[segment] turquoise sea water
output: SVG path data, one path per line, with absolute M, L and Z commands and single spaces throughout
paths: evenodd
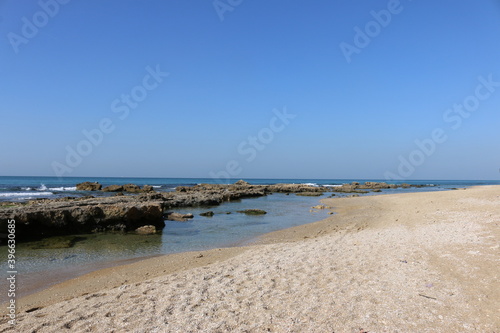
M 20 274 L 42 274 L 64 269 L 78 268 L 84 265 L 90 266 L 105 262 L 164 254 L 201 250 L 244 244 L 265 233 L 321 220 L 327 216 L 327 211 L 311 211 L 311 207 L 318 204 L 320 199 L 327 197 L 328 193 L 320 197 L 305 197 L 293 195 L 276 194 L 226 203 L 219 206 L 176 209 L 179 213 L 193 213 L 195 217 L 187 222 L 166 221 L 166 226 L 160 235 L 115 234 L 111 233 L 80 235 L 81 239 L 72 248 L 60 249 L 33 249 L 33 243 L 17 243 L 17 268 Z M 98 192 L 86 192 L 76 191 L 76 184 L 85 181 L 97 181 L 104 185 L 133 183 L 139 185 L 153 185 L 157 191 L 171 191 L 181 185 L 195 185 L 201 183 L 218 183 L 210 178 L 183 179 L 175 178 L 69 178 L 61 179 L 54 177 L 0 177 L 0 201 L 20 201 L 35 198 L 51 198 L 67 196 L 106 195 Z M 432 187 L 384 190 L 380 193 L 370 193 L 366 195 L 423 191 L 440 191 L 452 188 L 477 185 L 500 184 L 500 181 L 453 181 L 419 180 L 405 182 L 413 184 L 434 184 Z M 298 183 L 317 185 L 337 185 L 354 181 L 381 181 L 383 180 L 321 179 L 244 179 L 252 184 Z M 247 216 L 236 211 L 252 208 L 264 209 L 269 213 L 262 216 Z M 210 209 L 216 213 L 213 217 L 205 217 L 198 215 Z M 6 247 L 0 246 L 0 256 L 7 258 Z M 0 271 L 0 278 L 4 278 L 7 269 Z M 239 179 L 228 180 L 232 183 Z

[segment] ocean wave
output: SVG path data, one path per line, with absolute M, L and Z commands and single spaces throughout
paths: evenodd
M 153 188 L 162 188 L 161 184 L 160 186 L 156 185 L 152 185 Z
M 343 185 L 330 184 L 326 184 L 328 185 L 322 185 L 325 187 L 340 187 Z
M 319 187 L 320 186 L 316 183 L 302 183 L 301 185 L 311 186 L 315 187 Z
M 25 197 L 38 196 L 42 196 L 53 195 L 53 193 L 51 192 L 8 192 L 6 193 L 0 193 L 0 197 Z
M 76 191 L 76 187 L 55 187 L 53 188 L 49 188 L 49 190 L 54 191 Z

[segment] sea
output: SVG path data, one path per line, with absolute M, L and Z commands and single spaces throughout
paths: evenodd
M 195 217 L 187 222 L 166 221 L 166 226 L 159 235 L 144 235 L 112 233 L 103 233 L 78 235 L 78 240 L 71 248 L 53 249 L 42 248 L 39 242 L 18 243 L 16 247 L 16 267 L 25 286 L 25 294 L 36 291 L 35 286 L 42 287 L 100 268 L 111 266 L 115 264 L 160 255 L 191 251 L 198 251 L 216 248 L 247 245 L 265 233 L 318 221 L 328 216 L 328 210 L 311 210 L 312 206 L 318 205 L 320 200 L 332 194 L 328 192 L 319 197 L 308 197 L 275 193 L 264 197 L 244 199 L 230 202 L 218 206 L 175 209 L 181 213 L 192 213 Z M 220 180 L 209 178 L 129 178 L 99 177 L 13 177 L 1 176 L 0 181 L 0 201 L 20 202 L 40 198 L 51 198 L 113 195 L 103 192 L 76 191 L 76 184 L 87 181 L 98 182 L 104 186 L 129 184 L 150 185 L 160 192 L 175 191 L 176 186 L 191 186 L 202 183 L 217 184 Z M 380 193 L 371 192 L 363 195 L 377 195 L 426 191 L 443 191 L 480 185 L 500 185 L 500 180 L 404 180 L 405 183 L 429 186 L 417 188 L 383 189 Z M 380 179 L 243 179 L 251 184 L 260 185 L 283 183 L 308 184 L 314 186 L 336 186 L 355 181 L 385 181 Z M 267 215 L 255 216 L 247 216 L 236 211 L 255 208 L 267 211 Z M 46 283 L 41 285 L 35 281 L 37 276 L 53 277 Z M 7 246 L 0 246 L 0 256 L 7 259 Z M 205 217 L 198 214 L 210 210 L 216 214 L 212 217 Z M 5 275 L 8 269 L 0 270 L 0 279 L 4 280 Z M 234 183 L 240 179 L 230 179 L 225 183 Z

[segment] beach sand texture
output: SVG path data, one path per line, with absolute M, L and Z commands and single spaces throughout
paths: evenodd
M 322 221 L 265 235 L 254 245 L 242 248 L 215 250 L 155 258 L 90 274 L 21 300 L 17 326 L 11 327 L 4 316 L 0 324 L 0 332 L 354 332 L 500 332 L 500 285 L 499 280 L 500 186 L 483 186 L 465 190 L 373 196 L 369 197 L 324 199 L 324 203 L 338 213 Z M 37 307 L 41 309 L 26 312 Z

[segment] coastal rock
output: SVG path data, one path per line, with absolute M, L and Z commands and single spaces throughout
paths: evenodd
M 84 182 L 76 185 L 76 190 L 87 191 L 98 191 L 102 189 L 102 185 L 97 182 Z
M 384 182 L 365 182 L 363 185 L 358 182 L 353 182 L 350 184 L 344 184 L 340 186 L 337 186 L 332 189 L 334 192 L 353 193 L 369 193 L 367 192 L 363 192 L 359 190 L 367 190 L 384 189 L 404 187 L 408 184 L 403 184 L 399 186 L 395 184 L 388 184 Z
M 154 192 L 154 190 L 153 186 L 148 185 L 144 185 L 141 190 L 142 190 L 142 192 L 146 193 L 150 192 Z
M 315 205 L 317 206 L 313 206 L 312 209 L 325 209 L 330 208 L 324 205 Z
M 241 213 L 248 215 L 262 215 L 267 214 L 267 212 L 263 210 L 257 209 L 248 209 L 244 210 L 238 211 L 236 212 Z
M 141 193 L 141 189 L 138 185 L 132 184 L 127 184 L 123 185 L 123 191 L 131 193 Z
M 187 219 L 191 219 L 194 217 L 193 214 L 184 214 L 172 212 L 167 212 L 165 216 L 166 219 L 169 220 L 174 221 L 185 222 L 189 220 Z
M 122 185 L 111 185 L 102 189 L 103 192 L 122 192 L 124 190 Z
M 22 241 L 39 239 L 43 237 L 118 230 L 125 231 L 133 230 L 146 224 L 154 225 L 159 228 L 164 228 L 163 209 L 160 202 L 141 202 L 130 200 L 126 197 L 109 197 L 107 198 L 94 198 L 82 200 L 64 201 L 50 200 L 43 204 L 22 205 L 0 210 L 0 228 L 6 228 L 4 221 L 11 219 L 16 219 L 16 240 Z
M 210 217 L 214 216 L 214 212 L 213 211 L 209 211 L 207 212 L 201 213 L 198 215 L 206 217 Z
M 143 185 L 142 189 L 138 186 L 134 184 L 128 184 L 124 185 L 111 185 L 106 187 L 101 190 L 104 192 L 118 192 L 139 193 L 145 193 L 154 192 L 154 188 L 152 186 L 148 185 Z
M 235 181 L 234 185 L 242 186 L 246 186 L 251 184 L 243 180 L 240 180 L 236 182 Z
M 271 193 L 290 193 L 313 192 L 323 193 L 324 192 L 329 191 L 329 188 L 323 187 L 313 186 L 302 184 L 285 184 L 263 185 L 252 185 L 245 182 L 238 181 L 237 183 L 229 185 L 219 184 L 201 184 L 193 186 L 180 186 L 176 188 L 176 192 L 186 192 L 215 191 L 219 192 L 222 191 L 246 193 L 250 196 L 255 193 L 258 195 L 265 195 Z
M 140 227 L 135 230 L 136 233 L 146 235 L 155 234 L 156 232 L 156 227 L 153 225 L 146 225 L 141 227 Z

